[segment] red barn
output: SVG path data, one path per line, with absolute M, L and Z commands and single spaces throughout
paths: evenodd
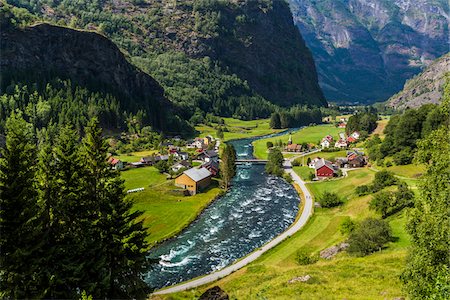
M 335 173 L 335 171 L 331 162 L 326 160 L 322 158 L 315 164 L 315 169 L 316 177 L 333 177 Z

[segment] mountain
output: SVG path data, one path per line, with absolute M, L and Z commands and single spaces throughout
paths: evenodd
M 383 101 L 401 89 L 405 81 L 418 73 L 433 60 L 448 52 L 448 33 L 449 10 L 447 1 L 439 0 L 289 0 L 294 19 L 315 59 L 318 70 L 320 84 L 328 100 L 333 101 L 364 102 Z
M 120 100 L 121 107 L 126 111 L 136 113 L 139 109 L 145 112 L 148 123 L 156 129 L 168 130 L 168 112 L 173 111 L 173 105 L 165 98 L 163 88 L 150 76 L 129 63 L 123 54 L 114 43 L 103 36 L 94 32 L 80 31 L 47 24 L 39 24 L 34 26 L 22 28 L 12 26 L 8 27 L 2 26 L 0 41 L 2 52 L 0 58 L 2 94 L 8 85 L 14 82 L 21 82 L 31 84 L 41 83 L 45 84 L 56 78 L 63 80 L 70 80 L 74 84 L 80 87 L 85 87 L 92 91 L 97 91 L 112 94 Z
M 403 90 L 390 98 L 387 105 L 398 109 L 415 108 L 427 103 L 440 103 L 442 96 L 445 82 L 450 80 L 450 52 L 431 63 L 423 72 L 406 82 Z
M 147 0 L 57 1 L 7 0 L 8 3 L 24 8 L 43 19 L 60 24 L 102 32 L 128 54 L 133 62 L 156 79 L 165 88 L 167 97 L 184 111 L 187 119 L 199 109 L 216 114 L 245 118 L 266 117 L 273 111 L 271 104 L 282 106 L 303 105 L 323 106 L 327 104 L 319 86 L 313 58 L 293 22 L 288 4 L 284 1 L 260 0 L 249 1 L 243 0 L 189 0 L 181 1 L 167 0 L 153 1 Z

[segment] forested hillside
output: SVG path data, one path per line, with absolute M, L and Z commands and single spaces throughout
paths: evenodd
M 302 104 L 322 106 L 326 103 L 317 82 L 317 76 L 312 58 L 292 20 L 288 5 L 282 1 L 263 0 L 253 1 L 214 1 L 200 0 L 178 1 L 108 1 L 45 1 L 7 0 L 12 4 L 22 7 L 43 19 L 77 28 L 96 30 L 105 34 L 130 56 L 133 62 L 158 80 L 166 90 L 169 99 L 184 110 L 186 117 L 192 116 L 198 108 L 212 113 L 243 118 L 267 117 L 274 109 L 269 102 L 283 106 Z

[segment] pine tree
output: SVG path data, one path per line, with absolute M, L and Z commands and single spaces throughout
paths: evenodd
M 42 264 L 39 254 L 42 236 L 42 225 L 38 203 L 35 177 L 36 149 L 33 138 L 31 126 L 22 119 L 22 117 L 13 113 L 6 123 L 6 146 L 2 151 L 2 156 L 0 160 L 0 247 L 1 251 L 0 294 L 1 298 L 10 298 L 14 299 L 42 297 Z
M 101 247 L 100 256 L 96 264 L 96 272 L 91 280 L 97 283 L 96 291 L 86 291 L 95 297 L 118 298 L 146 298 L 149 289 L 143 280 L 143 275 L 148 266 L 147 254 L 148 250 L 148 245 L 145 239 L 147 235 L 142 223 L 136 220 L 142 214 L 138 212 L 130 213 L 132 204 L 125 199 L 123 180 L 119 178 L 118 172 L 110 169 L 106 161 L 107 146 L 102 137 L 102 133 L 97 120 L 93 119 L 86 128 L 86 135 L 83 141 L 82 157 L 85 163 L 84 167 L 86 175 L 84 185 L 92 202 L 97 203 L 98 207 L 98 214 L 94 226 L 99 238 L 98 243 Z
M 220 167 L 221 175 L 223 181 L 223 185 L 226 190 L 229 187 L 230 183 L 236 172 L 236 167 L 235 163 L 236 157 L 236 153 L 234 147 L 230 144 L 225 144 L 221 157 Z
M 272 113 L 270 120 L 270 127 L 274 129 L 280 129 L 281 127 L 281 123 L 280 114 L 278 113 Z

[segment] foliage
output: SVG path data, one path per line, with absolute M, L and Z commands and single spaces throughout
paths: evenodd
M 225 189 L 229 188 L 230 183 L 236 172 L 236 163 L 235 165 L 236 157 L 236 152 L 232 144 L 225 144 L 221 157 L 220 166 L 220 170 L 221 178 L 222 178 Z
M 298 265 L 308 265 L 313 264 L 318 261 L 318 256 L 316 255 L 312 255 L 306 251 L 301 249 L 296 252 L 296 254 L 295 259 Z
M 382 220 L 371 218 L 367 218 L 360 223 L 353 231 L 348 239 L 349 247 L 347 251 L 351 254 L 358 256 L 365 256 L 378 250 L 381 250 L 386 244 L 392 240 L 391 231 L 388 223 Z
M 274 129 L 287 128 L 292 128 L 304 126 L 315 123 L 318 124 L 322 122 L 322 114 L 320 109 L 316 108 L 310 109 L 312 108 L 298 106 L 294 106 L 288 109 L 280 109 L 276 112 L 272 113 L 270 120 L 270 127 Z
M 413 206 L 414 193 L 409 189 L 405 183 L 399 183 L 397 192 L 385 192 L 383 191 L 375 194 L 369 204 L 369 207 L 382 215 L 382 218 L 385 218 L 403 209 L 404 208 Z
M 278 113 L 272 113 L 271 117 L 270 118 L 270 128 L 277 129 L 283 128 L 281 126 L 280 114 Z
M 268 156 L 268 161 L 265 167 L 265 171 L 269 174 L 271 174 L 277 176 L 282 176 L 283 172 L 284 172 L 282 167 L 284 159 L 282 154 L 280 150 L 276 148 L 270 150 L 270 152 Z
M 142 277 L 146 270 L 148 246 L 145 241 L 147 231 L 142 227 L 141 212 L 131 212 L 132 203 L 124 200 L 123 182 L 116 171 L 112 170 L 106 160 L 107 150 L 98 121 L 94 117 L 86 126 L 83 140 L 80 146 L 79 136 L 70 125 L 60 127 L 50 126 L 38 132 L 39 154 L 35 151 L 36 136 L 32 126 L 13 113 L 7 121 L 6 147 L 0 160 L 0 198 L 2 202 L 1 219 L 2 234 L 0 240 L 3 253 L 2 264 L 1 291 L 2 297 L 19 298 L 79 298 L 82 290 L 96 298 L 144 298 L 149 291 Z
M 344 218 L 339 227 L 341 234 L 346 235 L 352 233 L 356 226 L 356 223 L 348 216 Z
M 346 134 L 350 134 L 355 131 L 361 132 L 364 131 L 368 133 L 371 133 L 377 126 L 377 120 L 378 118 L 376 113 L 370 112 L 361 112 L 363 113 L 358 113 L 351 116 L 348 121 L 346 127 Z
M 328 208 L 335 207 L 340 205 L 344 202 L 343 201 L 336 193 L 326 191 L 319 197 L 318 202 L 320 203 L 321 207 Z
M 450 162 L 448 158 L 450 151 L 450 141 L 448 125 L 441 125 L 438 129 L 433 131 L 417 143 L 418 149 L 415 161 L 426 164 L 427 168 L 420 185 L 419 196 L 415 198 L 414 208 L 408 221 L 407 229 L 411 237 L 412 246 L 410 250 L 406 268 L 403 274 L 402 279 L 411 298 L 416 299 L 445 299 L 449 294 L 449 284 L 450 272 L 448 265 L 450 258 L 450 238 L 449 234 L 450 230 Z M 440 108 L 443 115 L 449 117 L 450 97 L 450 86 L 447 85 L 444 100 Z
M 266 143 L 267 148 L 269 149 L 273 147 L 274 147 L 274 146 L 273 142 L 269 141 Z
M 355 192 L 356 190 L 357 195 L 360 196 L 366 195 L 370 193 L 375 193 L 379 191 L 388 186 L 390 186 L 394 185 L 398 183 L 398 179 L 395 176 L 393 172 L 385 170 L 381 170 L 375 174 L 375 177 L 371 185 L 365 185 L 357 186 Z

